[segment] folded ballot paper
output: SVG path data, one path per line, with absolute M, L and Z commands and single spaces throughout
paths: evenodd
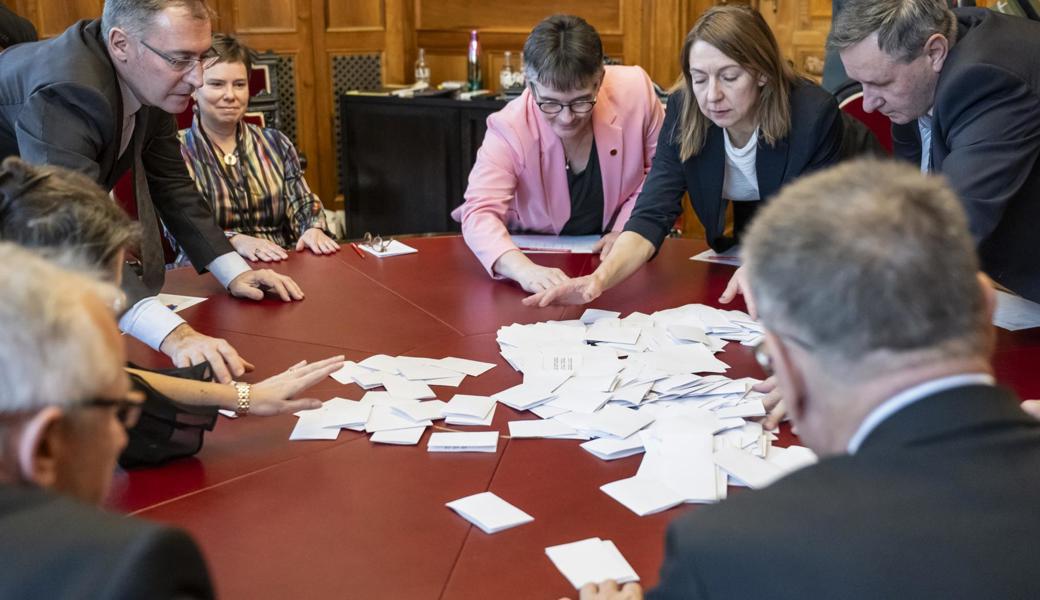
M 576 590 L 589 583 L 597 583 L 610 579 L 623 583 L 639 581 L 639 577 L 625 559 L 612 541 L 590 538 L 584 540 L 545 548 L 546 554 L 556 567 L 568 580 Z
M 468 521 L 474 524 L 486 533 L 491 534 L 533 521 L 534 518 L 491 492 L 483 492 L 446 503 L 446 505 Z
M 489 431 L 485 432 L 436 432 L 431 434 L 427 448 L 428 452 L 480 452 L 493 453 L 497 451 L 498 437 L 498 431 Z

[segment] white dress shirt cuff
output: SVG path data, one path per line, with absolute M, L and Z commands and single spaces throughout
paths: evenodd
M 212 273 L 225 288 L 237 277 L 243 273 L 251 270 L 249 264 L 236 252 L 228 252 L 218 257 L 208 264 L 206 268 Z
M 161 303 L 155 296 L 142 299 L 122 315 L 118 322 L 120 330 L 145 343 L 152 348 L 158 351 L 164 339 L 177 327 L 186 321 Z

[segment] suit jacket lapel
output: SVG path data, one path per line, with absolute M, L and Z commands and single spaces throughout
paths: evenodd
M 789 152 L 789 143 L 787 138 L 779 139 L 773 147 L 763 142 L 760 138 L 756 153 L 756 170 L 759 189 L 760 199 L 764 200 L 774 195 L 783 182 L 787 167 Z
M 603 225 L 604 231 L 612 223 L 617 208 L 625 199 L 620 197 L 622 181 L 624 158 L 623 134 L 615 107 L 610 97 L 606 96 L 597 103 L 592 116 L 594 134 L 602 179 L 604 200 Z
M 687 161 L 686 164 L 692 166 L 697 186 L 689 190 L 692 205 L 705 228 L 709 245 L 713 244 L 715 240 L 723 235 L 725 228 L 726 207 L 722 197 L 722 192 L 725 164 L 725 151 L 722 128 L 710 126 L 704 146 L 699 154 Z
M 1040 422 L 1021 411 L 1016 397 L 1009 391 L 995 386 L 981 385 L 969 385 L 940 392 L 922 399 L 900 410 L 879 424 L 864 440 L 859 453 L 877 452 L 903 446 L 926 444 L 933 441 L 957 437 L 970 430 L 1001 425 L 1016 425 L 1040 428 Z

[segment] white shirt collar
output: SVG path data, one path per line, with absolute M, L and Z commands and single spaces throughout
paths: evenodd
M 850 438 L 847 448 L 849 454 L 855 454 L 868 436 L 885 420 L 900 410 L 924 398 L 946 390 L 969 385 L 994 385 L 995 381 L 992 375 L 984 373 L 967 373 L 934 379 L 914 386 L 895 395 L 873 409 L 862 422 L 854 435 Z

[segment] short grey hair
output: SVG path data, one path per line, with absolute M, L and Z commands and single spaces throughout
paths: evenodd
M 107 39 L 113 27 L 118 27 L 133 35 L 140 35 L 147 31 L 152 24 L 157 14 L 170 7 L 185 7 L 189 9 L 193 18 L 200 20 L 212 20 L 213 12 L 204 0 L 105 0 L 102 15 L 101 24 L 103 35 Z
M 920 359 L 976 357 L 987 352 L 990 326 L 986 317 L 986 302 L 977 277 L 979 265 L 965 213 L 951 188 L 940 178 L 927 176 L 908 165 L 861 159 L 801 179 L 787 187 L 756 216 L 743 245 L 750 290 L 764 326 L 782 339 L 802 344 L 826 367 L 869 376 L 869 357 L 890 357 L 905 365 Z
M 122 296 L 118 289 L 88 276 L 66 270 L 25 249 L 9 243 L 0 243 L 0 279 L 5 285 L 5 298 L 0 304 L 0 394 L 0 415 L 34 412 L 49 406 L 66 407 L 75 406 L 95 397 L 118 376 L 124 365 L 112 359 L 110 350 L 105 343 L 106 335 L 90 312 L 86 299 L 91 296 L 108 306 L 114 305 Z
M 920 56 L 923 51 L 925 42 L 934 34 L 941 34 L 949 40 L 951 46 L 956 42 L 957 28 L 956 16 L 948 7 L 945 0 L 848 0 L 834 18 L 828 41 L 828 48 L 839 51 L 857 44 L 877 32 L 879 48 L 887 54 L 902 62 L 909 62 Z
M 604 54 L 601 40 L 596 30 L 581 17 L 559 14 L 548 17 L 536 25 L 525 42 L 523 49 L 523 58 L 525 78 L 529 82 L 536 82 L 560 91 L 576 90 L 587 86 L 603 72 Z

